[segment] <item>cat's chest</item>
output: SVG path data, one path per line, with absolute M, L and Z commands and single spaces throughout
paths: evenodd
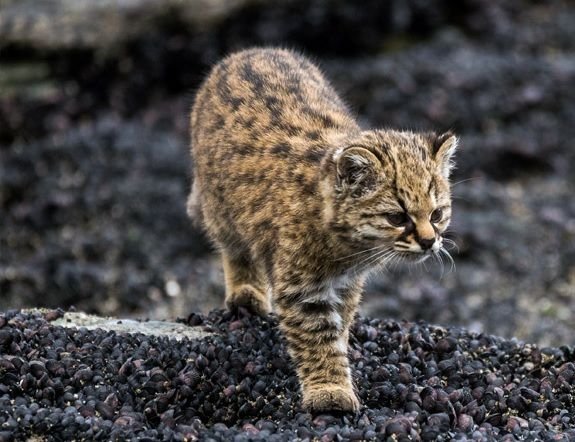
M 324 281 L 318 286 L 310 288 L 306 302 L 317 303 L 326 303 L 335 306 L 343 303 L 343 295 L 353 282 L 351 276 L 347 274 L 329 278 Z
M 341 290 L 345 290 L 351 285 L 352 281 L 350 274 L 346 273 L 342 274 L 333 278 L 329 281 L 329 285 L 336 291 Z

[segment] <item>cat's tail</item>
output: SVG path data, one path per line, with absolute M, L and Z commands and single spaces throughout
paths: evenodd
M 192 189 L 187 201 L 187 212 L 193 223 L 196 227 L 201 228 L 203 225 L 204 220 L 199 197 L 200 192 L 199 187 L 196 181 L 192 185 Z

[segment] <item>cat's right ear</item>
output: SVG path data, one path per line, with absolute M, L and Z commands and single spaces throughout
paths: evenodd
M 452 158 L 457 148 L 458 140 L 456 136 L 450 131 L 449 131 L 437 136 L 438 135 L 433 134 L 432 145 L 432 152 L 442 174 L 447 180 L 454 166 Z
M 377 184 L 379 175 L 381 172 L 381 163 L 375 155 L 367 149 L 360 147 L 350 147 L 343 150 L 336 158 L 337 178 L 338 187 L 342 190 L 350 192 L 352 196 L 359 197 L 367 194 L 374 190 Z

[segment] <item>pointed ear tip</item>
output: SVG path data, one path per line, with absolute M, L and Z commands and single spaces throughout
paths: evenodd
M 453 138 L 457 139 L 458 138 L 456 134 L 456 133 L 451 130 L 447 130 L 447 131 L 441 133 L 437 138 L 445 141 L 449 139 L 453 139 Z
M 443 145 L 448 145 L 450 150 L 455 150 L 457 147 L 459 142 L 459 138 L 455 133 L 450 130 L 437 137 L 440 141 L 441 139 L 440 146 L 439 145 L 438 148 L 442 146 Z
M 440 151 L 447 152 L 453 152 L 457 147 L 458 142 L 458 138 L 451 130 L 446 132 L 442 133 L 436 137 L 433 141 L 432 149 L 434 154 L 438 154 Z

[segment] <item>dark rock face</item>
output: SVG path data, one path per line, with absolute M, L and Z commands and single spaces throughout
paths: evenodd
M 201 325 L 215 334 L 197 341 L 158 338 L 142 335 L 120 335 L 102 330 L 68 329 L 51 325 L 46 319 L 55 319 L 62 314 L 56 311 L 36 316 L 13 311 L 0 314 L 0 440 L 20 440 L 35 436 L 47 440 L 125 440 L 130 438 L 184 440 L 290 440 L 299 439 L 344 440 L 382 439 L 388 437 L 416 440 L 492 440 L 506 437 L 522 440 L 569 440 L 575 437 L 573 418 L 575 414 L 575 348 L 543 348 L 484 335 L 414 323 L 358 319 L 353 327 L 350 353 L 356 384 L 363 406 L 356 416 L 311 415 L 301 410 L 297 381 L 274 317 L 262 319 L 241 312 L 239 317 L 217 310 L 206 316 L 193 314 L 187 322 Z
M 428 271 L 395 269 L 373 282 L 365 299 L 364 311 L 373 315 L 458 325 L 545 344 L 574 344 L 575 255 L 574 140 L 575 90 L 575 26 L 575 9 L 569 2 L 489 1 L 396 1 L 392 2 L 288 1 L 279 6 L 264 2 L 235 1 L 230 9 L 202 14 L 186 9 L 187 2 L 171 2 L 168 9 L 151 8 L 148 0 L 140 0 L 118 10 L 115 20 L 133 20 L 134 26 L 110 39 L 93 38 L 90 16 L 93 6 L 77 7 L 68 19 L 71 28 L 58 27 L 59 20 L 42 20 L 28 32 L 20 13 L 31 19 L 61 12 L 56 6 L 26 12 L 25 1 L 6 1 L 0 19 L 0 48 L 2 55 L 0 110 L 0 309 L 43 305 L 55 307 L 74 304 L 83 310 L 105 314 L 132 314 L 162 318 L 187 314 L 193 309 L 207 310 L 221 304 L 222 276 L 208 246 L 186 218 L 184 206 L 189 185 L 188 114 L 193 94 L 210 64 L 229 51 L 254 44 L 280 44 L 297 47 L 316 57 L 366 125 L 441 130 L 450 128 L 461 135 L 452 234 L 458 248 L 453 250 L 457 273 L 433 265 Z

